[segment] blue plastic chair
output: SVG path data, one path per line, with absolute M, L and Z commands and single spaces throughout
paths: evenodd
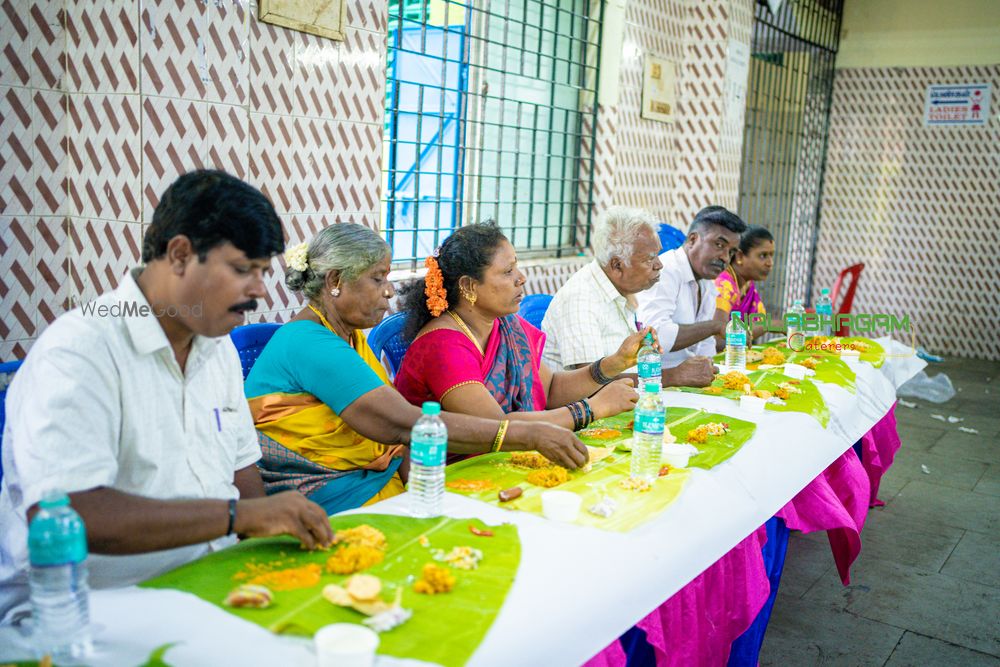
M 519 315 L 537 328 L 540 328 L 546 312 L 554 296 L 547 294 L 532 294 L 524 297 L 521 304 Z
M 239 354 L 244 380 L 245 380 L 262 350 L 280 326 L 276 323 L 259 323 L 241 326 L 232 330 L 230 336 Z
M 662 246 L 661 252 L 665 252 L 671 250 L 681 247 L 684 243 L 686 239 L 686 234 L 680 230 L 666 223 L 661 223 L 659 229 L 658 235 Z
M 406 321 L 406 313 L 394 313 L 385 318 L 368 333 L 368 345 L 379 359 L 384 353 L 388 360 L 393 375 L 397 373 L 409 344 L 402 338 L 402 331 Z
M 2 446 L 2 440 L 5 421 L 5 398 L 8 386 L 13 375 L 23 363 L 22 359 L 13 361 L 0 363 L 0 446 Z M 3 476 L 2 458 L 0 458 L 0 481 Z

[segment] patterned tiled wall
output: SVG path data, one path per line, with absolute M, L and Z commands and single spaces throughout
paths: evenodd
M 620 75 L 620 98 L 614 107 L 599 107 L 595 162 L 595 209 L 598 213 L 611 203 L 646 208 L 662 219 L 685 231 L 694 214 L 706 204 L 721 204 L 735 210 L 738 195 L 743 129 L 742 108 L 730 123 L 724 122 L 724 94 L 728 44 L 731 39 L 750 45 L 753 16 L 753 0 L 704 1 L 700 0 L 638 0 L 628 3 Z M 677 109 L 675 122 L 667 124 L 640 118 L 643 58 L 647 52 L 664 57 L 677 65 Z
M 165 186 L 182 171 L 204 166 L 221 167 L 260 187 L 275 202 L 292 244 L 300 242 L 328 223 L 347 220 L 378 226 L 387 8 L 385 0 L 348 0 L 346 41 L 339 43 L 257 22 L 257 4 L 243 0 L 119 0 L 95 3 L 72 0 L 0 0 L 0 239 L 0 359 L 22 357 L 43 328 L 68 307 L 114 287 L 127 269 L 139 261 L 142 233 Z M 697 209 L 708 203 L 736 204 L 741 136 L 721 124 L 727 40 L 751 41 L 752 0 L 636 0 L 628 4 L 619 103 L 598 109 L 594 215 L 613 203 L 645 207 L 683 229 Z M 666 56 L 678 64 L 678 115 L 672 126 L 641 119 L 641 54 L 647 50 Z M 529 292 L 554 292 L 585 258 L 528 267 Z M 269 280 L 267 302 L 254 321 L 283 320 L 297 305 L 278 270 Z
M 387 3 L 377 0 L 347 0 L 345 41 L 337 42 L 257 22 L 257 3 L 244 0 L 0 0 L 0 337 L 0 360 L 23 356 L 43 328 L 68 307 L 114 287 L 127 269 L 139 261 L 142 233 L 164 188 L 180 173 L 198 167 L 220 167 L 259 186 L 275 202 L 292 244 L 309 238 L 322 226 L 342 220 L 378 225 Z M 295 305 L 277 270 L 270 282 L 267 304 L 254 319 L 282 319 Z
M 922 120 L 927 85 L 942 83 L 992 83 L 995 96 L 1000 86 L 1000 65 L 977 67 L 939 68 L 861 68 L 836 71 L 816 267 L 815 289 L 832 284 L 838 270 L 860 261 L 865 263 L 854 304 L 853 312 L 908 314 L 917 332 L 918 342 L 932 351 L 952 356 L 1000 359 L 1000 339 L 995 332 L 1000 316 L 1000 264 L 996 261 L 1000 235 L 1000 116 L 995 108 L 985 126 L 924 127 Z

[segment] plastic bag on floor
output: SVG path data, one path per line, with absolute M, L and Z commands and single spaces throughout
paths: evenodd
M 898 388 L 897 395 L 902 396 L 909 396 L 936 403 L 943 403 L 954 397 L 956 392 L 949 377 L 944 373 L 939 373 L 931 379 L 924 370 L 920 372 Z

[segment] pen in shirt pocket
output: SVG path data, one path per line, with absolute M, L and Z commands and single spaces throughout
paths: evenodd
M 217 425 L 217 429 L 220 433 L 222 431 L 221 424 L 221 420 L 219 408 L 213 408 Z

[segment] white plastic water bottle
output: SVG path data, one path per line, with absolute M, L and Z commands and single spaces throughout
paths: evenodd
M 630 477 L 651 483 L 657 479 L 661 465 L 663 435 L 665 424 L 665 410 L 660 398 L 661 385 L 659 381 L 647 382 L 634 410 L 633 441 L 631 456 Z
M 734 311 L 726 328 L 726 340 L 725 363 L 729 371 L 738 370 L 742 371 L 746 369 L 746 352 L 748 340 L 747 331 L 742 322 L 738 311 Z
M 436 402 L 424 402 L 422 408 L 422 414 L 411 431 L 410 445 L 411 463 L 408 483 L 412 516 L 419 518 L 437 517 L 442 514 L 447 443 L 447 429 L 440 417 L 440 404 Z
M 36 647 L 40 652 L 51 654 L 57 663 L 77 662 L 87 657 L 93 651 L 89 616 L 89 593 L 86 568 L 87 546 L 85 526 L 80 516 L 72 509 L 68 496 L 61 492 L 49 493 L 39 503 L 39 510 L 29 525 L 28 542 L 30 569 L 29 577 L 30 595 L 35 625 L 34 636 Z
M 816 302 L 815 311 L 820 320 L 820 333 L 824 336 L 830 336 L 832 331 L 832 325 L 833 307 L 829 289 L 823 288 L 819 297 Z M 825 320 L 822 318 L 829 318 Z
M 792 339 L 793 335 L 803 331 L 803 319 L 806 312 L 801 299 L 796 299 L 787 314 L 796 316 L 787 319 L 787 339 L 791 347 Z
M 647 333 L 642 345 L 639 350 L 637 356 L 637 368 L 640 386 L 644 386 L 648 382 L 655 382 L 662 386 L 662 377 L 661 373 L 662 365 L 662 354 L 654 347 L 652 333 Z

